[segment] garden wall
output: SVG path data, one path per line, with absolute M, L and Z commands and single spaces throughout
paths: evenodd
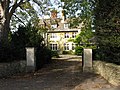
M 14 75 L 18 73 L 25 73 L 26 71 L 26 61 L 13 61 L 15 62 L 5 63 L 0 63 L 0 78 L 3 77 L 8 77 Z
M 108 80 L 108 82 L 116 86 L 119 86 L 120 84 L 120 66 L 110 63 L 106 63 L 101 61 L 94 61 L 93 63 L 93 67 L 96 73 L 100 74 L 102 76 L 107 80 Z

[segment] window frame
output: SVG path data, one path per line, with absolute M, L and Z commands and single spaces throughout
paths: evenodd
M 69 43 L 64 43 L 64 50 L 66 51 L 71 49 L 68 47 L 70 47 Z
M 70 38 L 70 34 L 69 33 L 65 33 L 64 37 L 66 38 Z
M 57 51 L 58 49 L 58 44 L 50 44 L 50 49 L 53 51 Z
M 51 38 L 57 38 L 57 37 L 56 33 L 51 33 L 50 39 Z
M 72 38 L 75 38 L 77 34 L 77 32 L 72 32 Z

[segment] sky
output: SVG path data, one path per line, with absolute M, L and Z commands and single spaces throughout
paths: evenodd
M 56 8 L 54 9 L 58 10 L 59 14 L 58 12 L 58 17 L 61 17 L 61 12 L 62 8 L 59 8 L 57 4 L 56 5 L 57 1 L 61 1 L 59 0 L 50 0 L 53 5 L 52 8 Z M 37 4 L 36 4 L 31 1 L 30 3 L 33 4 L 34 8 L 38 11 L 38 15 L 41 20 L 42 18 L 47 19 L 51 17 L 49 16 L 41 16 L 40 13 L 40 9 L 38 9 Z M 15 26 L 18 27 L 20 25 L 18 24 Z M 14 29 L 13 31 L 15 31 Z
M 58 6 L 58 2 L 60 2 L 60 0 L 50 0 L 53 6 L 49 8 L 55 8 L 59 13 L 58 12 L 58 17 L 62 16 L 61 15 L 62 8 L 61 8 Z M 48 15 L 45 16 L 41 14 L 40 9 L 36 6 L 38 5 L 34 3 L 34 7 L 38 12 L 39 19 L 40 18 L 46 18 L 46 19 L 51 17 Z M 32 3 L 32 2 L 31 1 L 31 3 Z

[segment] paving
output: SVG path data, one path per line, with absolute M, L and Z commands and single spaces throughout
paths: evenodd
M 51 64 L 48 64 L 46 65 L 41 69 L 33 73 L 30 73 L 22 75 L 13 76 L 9 78 L 4 78 L 0 79 L 0 90 L 120 90 L 120 87 L 116 87 L 108 83 L 104 78 L 99 75 L 93 73 L 87 72 L 82 72 L 82 61 L 80 56 L 68 55 L 61 55 L 60 58 L 53 58 L 53 60 Z

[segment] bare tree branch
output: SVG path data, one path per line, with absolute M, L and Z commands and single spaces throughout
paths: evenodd
M 21 6 L 20 5 L 25 3 L 26 1 L 24 3 L 24 0 L 20 0 L 20 2 L 14 4 L 12 8 L 9 13 L 9 18 L 10 16 L 9 20 L 11 18 L 17 7 Z
M 15 18 L 16 18 L 22 23 L 26 26 L 24 22 L 18 17 L 16 16 L 18 15 L 13 14 Z

